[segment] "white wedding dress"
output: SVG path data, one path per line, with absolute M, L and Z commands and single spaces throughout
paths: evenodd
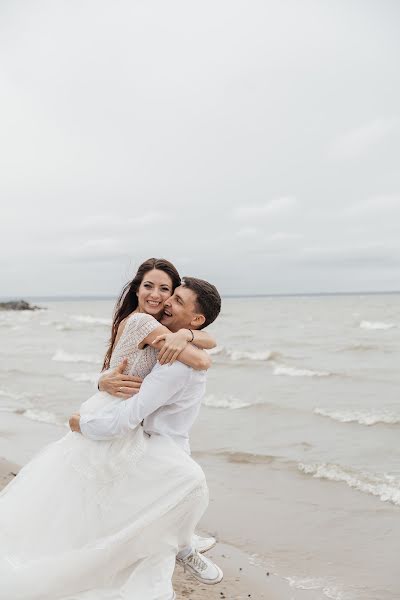
M 170 600 L 172 593 L 171 579 L 178 549 L 187 543 L 208 503 L 208 491 L 202 470 L 175 442 L 164 436 L 147 436 L 140 425 L 128 436 L 110 441 L 93 441 L 71 431 L 58 441 L 47 446 L 22 469 L 18 475 L 0 494 L 0 599 L 5 600 Z M 150 315 L 136 314 L 129 318 L 113 353 L 110 367 L 118 366 L 124 357 L 128 358 L 127 373 L 145 377 L 157 361 L 154 348 L 138 349 L 138 344 L 159 324 Z M 121 400 L 99 391 L 80 407 L 81 415 Z

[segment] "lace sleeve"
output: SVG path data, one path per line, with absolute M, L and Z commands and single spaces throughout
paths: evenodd
M 156 352 L 153 348 L 139 349 L 138 346 L 147 336 L 150 333 L 160 325 L 158 321 L 151 316 L 144 313 L 134 313 L 127 321 L 124 330 L 113 351 L 110 363 L 110 368 L 117 366 L 124 358 L 128 358 L 128 366 L 126 373 L 132 372 L 135 366 L 139 367 L 138 360 L 140 364 L 145 358 L 150 359 L 151 365 L 149 370 L 154 366 L 156 358 Z

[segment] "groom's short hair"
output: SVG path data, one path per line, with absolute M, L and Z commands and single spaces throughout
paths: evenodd
M 193 291 L 196 296 L 196 310 L 205 317 L 205 321 L 199 329 L 202 329 L 212 323 L 216 319 L 220 312 L 221 308 L 221 298 L 219 293 L 215 286 L 204 280 L 192 277 L 184 277 L 182 281 L 182 285 Z

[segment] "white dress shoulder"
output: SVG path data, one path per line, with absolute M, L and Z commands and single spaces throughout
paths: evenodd
M 126 374 L 132 374 L 143 378 L 149 373 L 156 363 L 157 357 L 157 351 L 152 347 L 147 345 L 140 351 L 139 346 L 146 337 L 161 324 L 152 316 L 144 313 L 133 313 L 127 320 L 122 334 L 113 351 L 110 362 L 110 368 L 114 368 L 120 364 L 125 357 L 128 359 L 128 366 L 126 370 Z
M 168 600 L 172 595 L 171 580 L 178 548 L 186 545 L 208 502 L 208 493 L 203 471 L 180 447 L 164 436 L 146 436 L 139 425 L 129 436 L 110 441 L 91 441 L 76 433 L 69 432 L 58 441 L 47 446 L 26 465 L 17 476 L 0 494 L 0 597 L 9 600 Z M 128 359 L 127 373 L 145 377 L 156 362 L 156 353 L 150 346 L 140 350 L 137 346 L 159 323 L 149 315 L 134 314 L 128 320 L 111 358 L 111 366 L 117 366 L 124 357 Z M 81 406 L 81 411 L 96 409 L 121 400 L 99 391 Z

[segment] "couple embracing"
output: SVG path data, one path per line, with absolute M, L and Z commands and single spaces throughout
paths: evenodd
M 201 583 L 218 583 L 222 578 L 222 571 L 201 553 L 214 542 L 194 536 L 194 530 L 208 503 L 208 492 L 203 470 L 190 457 L 189 432 L 198 414 L 206 384 L 206 372 L 211 362 L 204 350 L 216 344 L 202 329 L 215 320 L 221 309 L 221 299 L 215 287 L 204 280 L 188 277 L 181 281 L 176 268 L 164 259 L 149 259 L 140 266 L 134 279 L 125 286 L 116 305 L 109 348 L 106 354 L 98 392 L 81 405 L 79 411 L 70 418 L 70 432 L 56 442 L 47 446 L 27 464 L 0 495 L 0 597 L 15 600 L 169 600 L 175 597 L 171 581 L 176 559 Z

